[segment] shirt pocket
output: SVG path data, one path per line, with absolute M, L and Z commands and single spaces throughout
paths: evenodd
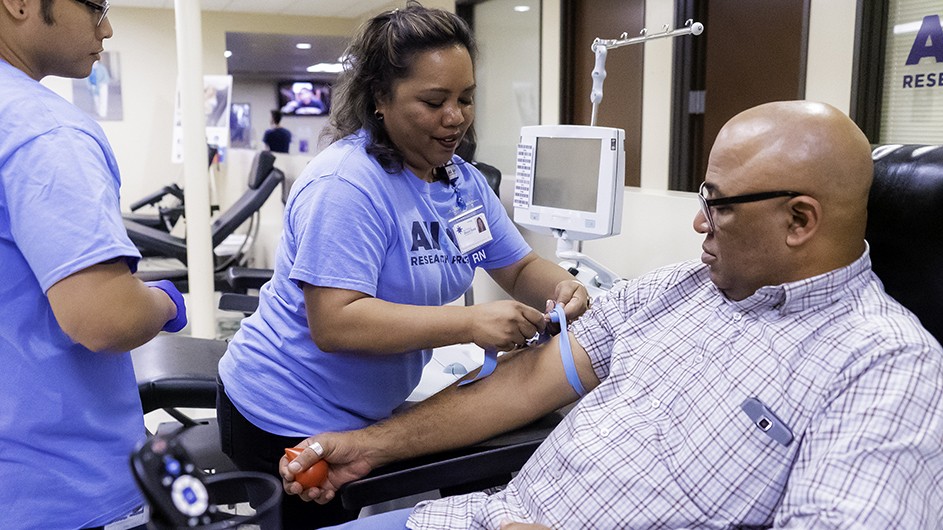
M 665 460 L 677 482 L 678 487 L 691 503 L 690 507 L 700 512 L 706 521 L 714 521 L 722 526 L 733 521 L 744 524 L 768 524 L 781 500 L 799 445 L 795 438 L 789 446 L 784 446 L 767 435 L 741 410 L 740 405 L 747 396 L 745 392 L 732 389 L 722 401 L 704 400 L 693 401 L 683 414 L 676 414 L 671 406 L 667 412 L 672 425 L 666 431 Z M 797 426 L 789 426 L 794 434 Z

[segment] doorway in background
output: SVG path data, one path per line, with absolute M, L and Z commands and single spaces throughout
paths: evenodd
M 676 27 L 683 25 L 687 18 L 702 21 L 707 29 L 699 39 L 679 39 L 675 49 L 671 156 L 669 170 L 669 189 L 695 192 L 703 179 L 711 146 L 724 123 L 739 112 L 763 102 L 804 99 L 808 30 L 809 0 L 781 0 L 774 2 L 759 2 L 746 0 L 676 0 Z

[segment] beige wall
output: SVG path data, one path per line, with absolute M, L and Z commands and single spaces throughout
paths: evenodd
M 182 182 L 182 166 L 171 162 L 171 143 L 177 74 L 175 28 L 173 10 L 163 10 L 115 7 L 108 13 L 115 30 L 115 36 L 106 43 L 106 50 L 119 53 L 122 82 L 124 120 L 101 122 L 114 148 L 122 174 L 122 202 L 125 206 L 145 194 L 171 182 Z M 302 34 L 350 35 L 358 22 L 351 19 L 234 14 L 203 12 L 202 19 L 204 73 L 211 75 L 227 74 L 224 52 L 226 31 Z
M 173 10 L 116 7 L 109 10 L 109 18 L 114 28 L 114 36 L 105 43 L 105 50 L 119 54 L 122 90 L 123 120 L 100 122 L 116 153 L 122 176 L 122 203 L 125 207 L 136 199 L 169 183 L 182 181 L 182 166 L 171 162 L 171 144 L 177 72 L 175 22 Z M 203 58 L 204 73 L 208 75 L 226 75 L 227 69 L 224 56 L 226 32 L 248 32 L 348 36 L 354 33 L 362 19 L 270 15 L 215 12 L 202 12 Z M 71 82 L 50 78 L 45 83 L 65 95 L 71 95 Z M 454 0 L 430 0 L 424 5 L 454 10 Z M 258 108 L 252 107 L 256 115 L 267 114 L 269 107 Z M 399 6 L 403 2 L 390 2 L 390 7 Z
M 173 104 L 176 76 L 176 51 L 173 11 L 114 7 L 109 16 L 115 28 L 115 37 L 106 43 L 106 49 L 120 54 L 124 115 L 123 122 L 101 122 L 114 147 L 123 175 L 122 199 L 125 204 L 167 183 L 181 180 L 181 167 L 170 163 Z M 623 234 L 609 241 L 587 244 L 596 259 L 623 274 L 634 274 L 659 263 L 698 255 L 700 236 L 693 235 L 690 222 L 697 206 L 690 195 L 662 193 L 667 186 L 671 80 L 672 40 L 664 39 L 645 44 L 642 141 L 642 187 L 648 191 L 627 195 Z M 806 92 L 808 98 L 828 102 L 847 112 L 850 98 L 856 0 L 811 0 L 808 69 Z M 352 19 L 231 14 L 204 12 L 203 17 L 203 57 L 205 74 L 226 74 L 224 52 L 226 31 L 242 31 L 298 34 L 351 35 L 360 21 Z M 540 69 L 540 122 L 551 123 L 558 121 L 559 87 L 559 0 L 543 0 Z M 646 10 L 646 24 L 655 29 L 674 19 L 670 1 L 649 0 Z M 504 109 L 487 109 L 478 116 L 479 123 L 493 129 L 519 126 L 504 121 L 508 115 Z M 540 254 L 552 259 L 554 245 L 552 239 L 531 234 L 525 234 Z M 507 160 L 494 160 L 505 175 L 502 196 L 509 197 L 513 184 L 513 159 Z M 660 232 L 658 238 L 649 239 L 641 226 L 672 226 L 668 233 Z M 425 1 L 425 5 L 453 9 L 454 1 Z M 646 220 L 639 219 L 630 206 L 652 217 Z M 253 105 L 255 114 L 268 112 Z M 609 72 L 609 75 L 630 75 L 624 72 Z M 679 205 L 665 207 L 666 201 Z M 274 238 L 277 234 L 260 236 Z
M 693 193 L 667 192 L 669 156 L 671 104 L 671 73 L 674 39 L 661 39 L 645 43 L 642 123 L 641 188 L 626 188 L 622 233 L 615 237 L 585 243 L 584 252 L 623 277 L 634 277 L 660 265 L 698 257 L 703 236 L 694 232 L 692 222 L 698 206 Z M 850 103 L 856 0 L 811 0 L 806 98 L 830 103 L 847 113 Z M 560 32 L 560 0 L 543 0 L 543 28 L 541 38 L 541 123 L 556 123 L 559 119 L 559 66 Z M 659 29 L 674 20 L 672 1 L 648 0 L 646 6 L 646 27 Z M 555 243 L 552 237 L 535 234 L 523 229 L 524 236 L 537 252 L 548 259 L 554 259 Z M 503 296 L 483 275 L 476 277 L 476 300 L 483 301 Z M 514 168 L 512 162 L 500 166 L 506 177 L 502 186 L 502 197 L 508 197 L 513 189 Z M 479 120 L 501 120 L 503 113 L 478 115 Z M 633 73 L 608 71 L 608 75 L 629 75 Z M 616 35 L 599 35 L 605 39 Z

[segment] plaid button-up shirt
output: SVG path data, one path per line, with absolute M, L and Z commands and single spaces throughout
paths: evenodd
M 746 527 L 807 528 L 942 529 L 943 521 L 943 355 L 939 344 L 920 326 L 916 318 L 885 294 L 866 253 L 851 265 L 814 278 L 762 289 L 738 303 L 725 298 L 709 280 L 707 268 L 696 261 L 664 268 L 631 282 L 600 300 L 570 330 L 589 354 L 601 384 L 575 407 L 504 490 L 490 496 L 480 493 L 421 503 L 410 517 L 408 528 L 496 528 L 505 520 L 540 522 L 553 528 L 725 528 Z M 760 399 L 795 435 L 786 447 L 758 428 L 740 407 L 750 397 Z

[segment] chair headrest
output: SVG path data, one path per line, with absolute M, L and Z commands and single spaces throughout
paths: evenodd
M 256 153 L 251 164 L 248 179 L 248 187 L 251 189 L 257 189 L 258 187 L 274 167 L 275 155 L 269 151 L 260 151 Z
M 500 197 L 500 185 L 502 177 L 501 171 L 497 168 L 488 164 L 478 161 L 472 162 L 472 164 L 481 172 L 496 195 Z
M 873 148 L 874 178 L 869 199 L 866 237 L 871 247 L 871 255 L 874 271 L 883 282 L 888 293 L 916 314 L 926 328 L 943 343 L 943 146 L 911 145 L 880 145 Z

